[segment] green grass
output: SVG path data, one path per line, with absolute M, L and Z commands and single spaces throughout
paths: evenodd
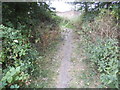
M 68 19 L 63 19 L 60 24 L 60 27 L 69 28 L 74 29 L 73 21 L 72 21 Z

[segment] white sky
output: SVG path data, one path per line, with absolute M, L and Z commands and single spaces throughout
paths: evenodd
M 63 12 L 68 11 L 72 9 L 73 5 L 68 4 L 63 1 L 54 1 L 50 3 L 53 3 L 49 6 L 54 7 L 56 8 L 56 12 L 57 11 Z

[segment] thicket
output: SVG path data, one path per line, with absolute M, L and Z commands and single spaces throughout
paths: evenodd
M 55 13 L 50 10 L 48 5 L 44 2 L 37 3 L 33 3 L 25 2 L 27 3 L 17 2 L 8 2 L 10 3 L 4 2 L 6 3 L 2 3 L 2 25 L 0 25 L 0 34 L 0 38 L 2 38 L 2 51 L 0 54 L 0 63 L 2 66 L 2 78 L 0 82 L 0 87 L 3 88 L 19 88 L 28 86 L 31 82 L 31 76 L 35 74 L 34 73 L 36 68 L 36 59 L 37 61 L 41 57 L 40 54 L 41 53 L 43 48 L 48 46 L 53 40 L 57 38 L 59 31 L 59 26 L 58 24 L 60 20 L 60 18 L 55 15 Z M 39 48 L 40 46 L 40 50 Z
M 97 70 L 100 76 L 100 80 L 102 85 L 101 87 L 106 88 L 106 87 L 113 88 L 119 88 L 120 82 L 119 77 L 120 79 L 119 66 L 120 55 L 119 50 L 120 50 L 119 43 L 120 38 L 119 37 L 120 33 L 120 29 L 119 24 L 120 17 L 119 12 L 120 14 L 119 6 L 117 5 L 111 5 L 111 6 L 109 9 L 101 8 L 97 11 L 93 13 L 93 11 L 89 11 L 82 14 L 80 20 L 78 24 L 80 25 L 78 29 L 81 29 L 81 31 L 78 31 L 78 34 L 81 34 L 84 38 L 84 48 L 86 52 L 87 58 L 91 63 L 91 65 L 97 67 Z

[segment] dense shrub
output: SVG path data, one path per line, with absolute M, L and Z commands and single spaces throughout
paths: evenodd
M 2 4 L 2 22 L 3 20 L 2 24 L 4 24 L 0 26 L 0 38 L 2 38 L 2 52 L 0 52 L 0 59 L 1 57 L 0 63 L 2 66 L 3 76 L 0 83 L 2 83 L 2 87 L 1 85 L 2 88 L 8 87 L 6 88 L 16 88 L 27 87 L 26 85 L 30 84 L 31 77 L 37 77 L 36 72 L 35 74 L 37 68 L 38 71 L 38 65 L 36 65 L 37 60 L 41 60 L 38 58 L 45 54 L 44 49 L 45 49 L 49 46 L 50 46 L 53 41 L 56 40 L 59 34 L 59 25 L 61 18 L 55 15 L 55 13 L 50 10 L 48 5 L 44 2 L 38 2 L 40 3 L 35 2 L 29 3 L 31 2 L 26 3 L 20 2 L 19 3 L 15 2 L 6 2 Z M 40 76 L 38 72 L 38 76 Z M 9 79 L 8 77 L 9 75 Z
M 86 54 L 88 58 L 93 64 L 93 65 L 97 66 L 97 69 L 100 74 L 100 80 L 102 83 L 102 87 L 118 88 L 118 84 L 119 80 L 118 79 L 119 73 L 118 69 L 119 55 L 119 49 L 117 37 L 119 36 L 118 31 L 118 22 L 116 25 L 116 18 L 111 11 L 105 9 L 101 9 L 100 13 L 95 17 L 91 19 L 82 19 L 83 21 L 81 27 L 82 25 L 82 34 L 85 40 L 84 40 L 86 48 L 85 46 L 85 48 Z M 88 15 L 84 15 L 85 18 L 89 17 L 89 12 Z
M 118 76 L 117 78 L 118 72 L 118 64 L 119 48 L 117 44 L 118 44 L 118 41 L 114 39 L 108 39 L 102 40 L 104 39 L 100 39 L 95 42 L 97 43 L 94 43 L 90 46 L 88 46 L 87 51 L 88 53 L 89 51 L 90 60 L 97 66 L 98 70 L 100 73 L 100 77 L 101 81 L 104 85 L 105 86 L 113 88 L 118 88 Z
M 2 87 L 12 87 L 10 88 L 15 87 L 24 86 L 28 80 L 29 75 L 33 72 L 34 68 L 35 61 L 37 57 L 37 53 L 31 46 L 26 36 L 25 36 L 21 34 L 21 30 L 17 30 L 12 28 L 8 28 L 2 25 L 1 24 L 0 29 L 2 32 L 0 34 L 2 35 L 0 35 L 2 39 L 2 52 L 0 54 L 2 65 L 3 73 L 3 77 L 1 81 L 2 85 L 3 83 Z

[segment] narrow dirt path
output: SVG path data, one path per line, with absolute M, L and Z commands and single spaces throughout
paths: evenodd
M 63 41 L 59 48 L 56 57 L 57 55 L 57 57 L 56 61 L 57 59 L 60 63 L 61 61 L 58 71 L 58 75 L 56 79 L 57 85 L 56 83 L 56 88 L 83 88 L 90 87 L 88 88 L 92 87 L 94 88 L 98 86 L 99 85 L 95 85 L 100 83 L 96 82 L 100 80 L 99 79 L 95 77 L 98 75 L 94 75 L 95 73 L 92 74 L 93 71 L 92 70 L 88 63 L 86 63 L 86 55 L 83 54 L 85 54 L 83 48 L 82 40 L 85 40 L 81 37 L 83 36 L 78 36 L 76 32 L 74 31 L 76 30 L 71 30 L 73 29 L 63 27 L 61 30 L 62 30 L 61 34 L 63 38 Z M 62 17 L 66 18 L 64 17 L 66 16 L 67 18 L 69 14 L 67 11 Z M 70 20 L 74 17 L 70 17 L 69 20 Z M 75 15 L 78 16 L 80 15 Z
M 57 82 L 56 88 L 85 88 L 88 87 L 86 88 L 90 87 L 94 88 L 97 87 L 99 83 L 97 82 L 98 78 L 96 74 L 94 77 L 91 73 L 93 72 L 89 71 L 92 69 L 87 65 L 85 58 L 86 60 L 86 54 L 85 56 L 83 51 L 82 44 L 82 39 L 83 41 L 82 37 L 78 38 L 78 37 L 74 31 L 74 30 L 67 28 L 63 28 L 63 32 L 61 33 L 63 37 L 63 42 L 59 49 L 59 51 L 57 53 L 57 59 L 58 59 L 60 63 L 61 61 L 60 66 L 58 72 L 58 77 L 56 78 Z M 89 75 L 90 73 L 90 77 Z
M 71 60 L 71 55 L 73 50 L 73 46 L 72 41 L 73 43 L 73 36 L 72 38 L 73 33 L 71 29 L 66 28 L 62 29 L 64 30 L 62 33 L 63 39 L 64 39 L 63 43 L 61 47 L 58 55 L 61 60 L 61 65 L 60 65 L 58 78 L 57 85 L 56 87 L 59 88 L 67 88 L 68 86 L 68 84 L 71 78 L 69 71 L 72 65 L 70 64 L 72 64 L 70 60 Z

